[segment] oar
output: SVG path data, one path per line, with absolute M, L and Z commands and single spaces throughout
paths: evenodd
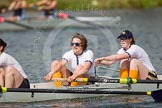
M 99 68 L 109 70 L 117 72 L 119 72 L 119 70 L 108 67 L 98 66 Z
M 89 82 L 95 83 L 93 82 L 108 83 L 116 83 L 125 84 L 129 84 L 144 83 L 142 84 L 147 83 L 152 84 L 150 83 L 155 84 L 161 84 L 162 82 L 162 80 L 146 80 L 132 79 L 129 77 L 128 78 L 116 79 L 104 77 L 99 77 L 95 76 L 97 77 L 90 77 L 89 79 L 87 78 L 78 78 L 74 80 L 77 82 L 86 82 L 84 83 Z M 59 81 L 63 82 L 67 80 L 67 78 L 54 78 L 51 80 Z
M 11 21 L 5 20 L 5 18 L 0 16 L 0 23 L 6 22 L 7 23 L 15 25 L 28 29 L 36 29 L 34 27 L 24 24 L 16 22 L 17 21 Z
M 87 83 L 88 82 L 88 78 L 78 78 L 73 81 L 78 82 L 83 82 Z M 67 78 L 52 78 L 52 80 L 57 81 L 63 82 L 67 81 Z
M 162 102 L 162 90 L 160 89 L 161 90 L 149 91 L 144 92 L 142 91 L 104 91 L 100 90 L 102 91 L 95 90 L 79 89 L 35 89 L 19 88 L 11 88 L 1 87 L 0 91 L 1 93 L 12 92 L 24 92 L 39 93 L 67 93 L 82 94 L 119 94 L 134 95 L 147 95 L 152 96 L 153 99 L 157 102 Z
M 85 21 L 81 20 L 81 17 L 76 17 L 69 15 L 65 13 L 60 12 L 60 13 L 57 14 L 58 17 L 64 19 L 70 19 L 75 21 L 78 22 L 82 23 L 93 26 L 96 26 L 95 22 L 94 24 L 95 21 Z M 104 27 L 101 25 L 96 25 L 98 26 Z M 93 19 L 92 18 L 92 20 L 93 20 Z
M 84 22 L 95 22 L 100 21 L 98 22 L 106 21 L 110 21 L 114 20 L 114 17 L 76 17 L 69 15 L 65 13 L 60 12 L 58 13 L 57 14 L 57 15 L 59 18 L 66 19 L 68 18 L 71 19 Z M 120 17 L 116 17 L 116 20 L 120 20 Z
M 162 80 L 147 80 L 133 79 L 129 77 L 127 78 L 115 79 L 103 77 L 96 77 L 93 79 L 88 79 L 88 81 L 93 82 L 99 82 L 103 83 L 101 82 L 106 83 L 115 83 L 126 84 L 130 84 L 143 83 L 147 83 L 152 84 L 150 83 L 154 84 L 158 84 L 162 83 Z

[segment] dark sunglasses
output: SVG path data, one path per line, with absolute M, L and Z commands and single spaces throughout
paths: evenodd
M 80 46 L 82 44 L 78 43 L 71 43 L 71 46 Z

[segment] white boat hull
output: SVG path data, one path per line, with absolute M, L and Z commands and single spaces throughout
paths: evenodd
M 90 97 L 99 96 L 103 96 L 103 94 L 81 94 L 65 93 L 34 93 L 30 92 L 26 93 L 25 91 L 25 93 L 21 92 L 8 92 L 0 94 L 0 102 L 29 102 L 44 101 L 52 100 L 67 99 L 82 98 Z M 61 88 L 57 88 L 53 86 L 53 82 L 48 82 L 50 83 L 39 83 L 31 84 L 31 88 L 35 88 L 35 89 L 39 88 L 43 89 L 41 88 L 48 89 L 46 88 L 51 89 L 59 89 Z M 67 89 L 67 87 L 62 87 L 62 89 Z
M 80 87 L 66 87 L 56 88 L 53 83 L 54 82 L 47 82 L 43 83 L 35 83 L 31 84 L 31 89 L 52 89 L 75 90 L 87 90 L 110 91 L 144 91 L 144 92 L 148 91 L 152 91 L 160 89 L 162 89 L 162 84 L 156 85 L 158 84 L 147 84 L 145 83 L 131 84 L 131 86 L 130 88 L 127 84 L 111 83 L 96 83 L 91 85 L 87 85 Z M 7 92 L 5 93 L 1 93 L 0 96 L 0 102 L 30 102 L 43 101 L 54 100 L 63 99 L 67 99 L 82 98 L 91 97 L 108 96 L 113 94 L 88 94 L 70 93 L 41 93 L 33 92 L 35 93 L 29 92 Z
M 83 28 L 88 27 L 86 26 L 91 24 L 87 23 L 88 22 L 89 22 L 95 25 L 96 23 L 96 25 L 105 26 L 103 27 L 113 25 L 115 25 L 113 24 L 120 21 L 120 17 L 76 17 L 73 19 L 65 19 L 67 20 L 62 19 L 58 19 L 44 20 L 28 19 L 15 22 L 11 23 L 7 22 L 3 23 L 0 23 L 0 31 L 7 30 L 17 30 L 34 29 L 51 29 L 55 28 L 59 26 L 60 27 L 64 27 L 68 25 L 63 25 L 62 23 L 66 21 L 66 23 L 71 24 L 68 26 L 73 27 L 85 27 Z M 61 24 L 61 26 L 58 25 Z

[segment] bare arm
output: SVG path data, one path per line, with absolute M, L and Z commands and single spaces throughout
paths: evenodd
M 23 0 L 20 8 L 26 8 L 27 6 L 27 4 L 25 0 Z
M 47 0 L 41 0 L 41 1 L 36 3 L 37 6 L 40 6 L 46 4 Z
M 24 0 L 17 3 L 15 2 L 12 2 L 8 9 L 9 11 L 19 9 L 28 7 L 27 6 L 26 1 Z
M 15 5 L 16 5 L 16 2 L 12 2 L 8 8 L 8 12 L 9 11 L 13 10 Z
M 123 59 L 128 59 L 129 57 L 130 56 L 126 53 L 121 53 L 123 54 L 116 54 L 108 56 L 95 59 L 95 66 L 99 65 L 100 64 L 107 65 L 108 66 L 116 62 L 117 61 L 119 61 Z
M 31 8 L 35 6 L 41 6 L 47 3 L 45 2 L 48 0 L 43 0 L 39 1 L 40 2 L 30 4 L 29 7 L 31 7 Z
M 25 9 L 27 5 L 25 0 L 22 1 L 20 1 L 17 5 L 16 4 L 14 8 L 15 10 L 18 9 Z
M 86 74 L 87 74 L 88 70 L 91 68 L 92 64 L 89 62 L 85 62 L 82 68 L 82 69 L 74 71 L 75 75 L 74 73 L 75 78 L 81 75 Z
M 55 6 L 56 8 L 57 2 L 55 1 L 53 1 L 50 5 L 43 8 L 43 10 L 49 10 L 54 8 Z
M 47 0 L 42 0 L 40 1 L 33 5 L 35 5 L 40 6 L 46 4 Z
M 91 68 L 92 64 L 89 62 L 85 62 L 82 68 L 78 70 L 76 70 L 72 73 L 75 73 L 73 75 L 69 77 L 67 81 L 70 82 L 72 81 L 78 77 L 84 74 L 89 74 L 87 73 L 90 68 Z

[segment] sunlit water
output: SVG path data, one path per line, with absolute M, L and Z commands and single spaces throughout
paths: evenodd
M 142 47 L 147 51 L 150 56 L 152 62 L 158 73 L 161 74 L 162 67 L 162 40 L 161 35 L 162 23 L 161 21 L 162 17 L 161 13 L 162 9 L 156 9 L 152 10 L 122 10 L 106 11 L 105 16 L 121 16 L 121 21 L 110 26 L 105 27 L 86 25 L 82 28 L 76 27 L 75 28 L 70 26 L 71 25 L 79 24 L 80 23 L 68 24 L 66 25 L 67 21 L 62 23 L 66 27 L 59 28 L 60 25 L 57 26 L 56 29 L 46 30 L 35 30 L 13 31 L 0 31 L 0 37 L 4 39 L 8 43 L 8 47 L 6 48 L 6 52 L 10 54 L 16 58 L 20 63 L 24 69 L 31 83 L 36 82 L 43 82 L 43 77 L 49 72 L 50 64 L 51 60 L 59 60 L 64 52 L 70 49 L 70 40 L 74 33 L 78 32 L 79 33 L 85 34 L 88 40 L 89 48 L 93 50 L 95 54 L 95 57 L 105 56 L 106 55 L 115 53 L 120 47 L 119 42 L 116 38 L 120 33 L 123 29 L 128 29 L 132 31 L 136 40 L 136 44 L 140 45 Z M 85 99 L 73 100 L 47 101 L 49 102 L 24 103 L 11 104 L 7 103 L 5 104 L 1 104 L 0 107 L 4 108 L 7 107 L 18 107 L 23 108 L 21 107 L 30 108 L 34 107 L 37 108 L 50 108 L 59 107 L 63 108 L 72 107 L 93 107 L 91 108 L 100 107 L 110 107 L 114 108 L 118 107 L 123 108 L 127 107 L 130 108 L 142 108 L 161 107 L 161 103 L 155 103 L 151 97 L 145 96 L 125 96 L 121 95 L 119 99 L 118 96 Z M 119 72 L 103 69 L 97 68 L 97 75 L 106 75 L 114 77 L 118 77 Z M 118 70 L 118 63 L 111 66 L 112 69 Z M 80 17 L 83 13 L 85 17 L 87 12 L 75 13 L 76 15 L 80 15 Z

